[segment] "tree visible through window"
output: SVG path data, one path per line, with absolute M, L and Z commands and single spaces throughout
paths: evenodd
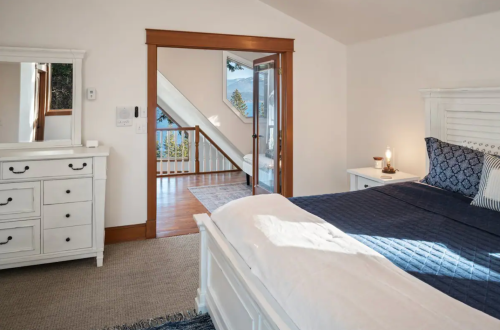
M 179 128 L 179 125 L 173 121 L 173 120 L 164 110 L 157 106 L 157 116 L 156 125 L 157 129 L 156 136 L 156 142 L 157 158 L 176 160 L 189 160 L 189 136 L 187 131 L 168 131 L 167 129 Z
M 73 88 L 73 64 L 56 63 L 52 63 L 50 66 L 50 110 L 72 110 Z
M 227 60 L 226 62 L 227 66 L 226 95 L 228 100 L 241 115 L 245 118 L 249 118 L 253 117 L 253 69 L 238 62 L 227 56 Z

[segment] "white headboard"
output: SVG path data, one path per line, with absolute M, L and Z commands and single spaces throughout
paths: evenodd
M 424 89 L 420 91 L 425 101 L 426 137 L 434 137 L 446 142 L 457 144 L 462 144 L 464 140 L 500 145 L 500 88 L 468 88 L 464 89 Z

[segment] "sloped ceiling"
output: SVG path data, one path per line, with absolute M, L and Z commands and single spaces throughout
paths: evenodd
M 350 44 L 400 33 L 465 18 L 500 10 L 500 0 L 259 0 L 320 31 L 340 42 L 346 44 Z

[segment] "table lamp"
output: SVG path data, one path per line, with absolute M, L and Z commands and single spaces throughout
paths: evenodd
M 389 146 L 388 145 L 385 155 L 386 161 L 386 165 L 383 169 L 382 172 L 384 173 L 391 174 L 395 174 L 396 172 L 396 171 L 391 165 L 392 152 Z

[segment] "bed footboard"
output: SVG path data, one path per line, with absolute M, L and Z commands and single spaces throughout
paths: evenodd
M 200 252 L 200 285 L 195 302 L 197 311 L 201 313 L 208 312 L 217 330 L 299 330 L 262 284 L 259 279 L 252 274 L 250 269 L 228 242 L 207 214 L 200 214 L 194 216 L 199 228 L 201 237 Z

